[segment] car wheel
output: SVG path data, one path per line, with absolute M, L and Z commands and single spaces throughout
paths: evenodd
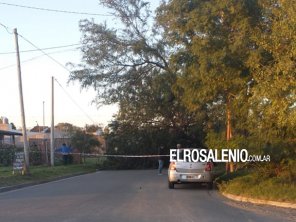
M 169 181 L 168 180 L 168 185 L 169 189 L 174 189 L 174 183 Z
M 207 185 L 208 189 L 211 190 L 213 189 L 213 182 L 208 182 Z

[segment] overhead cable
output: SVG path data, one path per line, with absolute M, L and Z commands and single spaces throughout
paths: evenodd
M 1 5 L 5 5 L 9 6 L 18 7 L 29 9 L 39 10 L 53 12 L 59 13 L 76 14 L 84 15 L 101 16 L 112 16 L 111 14 L 107 14 L 91 13 L 85 12 L 71 11 L 55 9 L 43 8 L 31 6 L 21 5 L 8 3 L 4 2 L 0 2 Z
M 10 28 L 5 25 L 1 23 L 0 24 L 3 28 L 4 27 L 9 34 L 13 34 L 13 32 L 8 29 Z
M 47 50 L 56 49 L 69 47 L 74 46 L 79 46 L 82 44 L 70 44 L 68 45 L 58 46 L 43 48 L 40 50 Z M 33 49 L 29 50 L 25 50 L 19 52 L 21 53 L 28 52 L 32 52 L 41 51 L 38 49 Z M 15 51 L 11 51 L 9 52 L 0 52 L 0 55 L 15 54 Z
M 79 105 L 72 97 L 64 88 L 59 82 L 56 78 L 54 78 L 57 83 L 61 88 L 64 92 L 69 98 L 80 110 L 81 111 L 82 111 L 87 118 L 94 124 L 96 124 L 96 122 L 83 110 L 81 106 L 79 106 Z
M 43 50 L 38 47 L 30 41 L 20 34 L 17 35 L 19 36 L 24 40 L 40 51 L 49 58 L 60 66 L 64 69 L 68 71 L 69 72 L 71 72 L 71 70 L 69 69 L 64 65 L 55 59 Z
M 42 53 L 42 54 L 31 58 L 26 60 L 21 61 L 21 64 L 32 61 L 41 57 L 45 56 L 46 55 Z M 72 49 L 69 49 L 56 51 L 48 53 L 49 54 L 51 55 L 52 54 L 67 52 L 72 51 L 79 50 L 76 48 Z M 17 66 L 15 65 L 17 64 L 10 64 L 12 65 L 3 66 L 5 67 L 0 67 L 0 71 L 6 69 L 13 67 Z

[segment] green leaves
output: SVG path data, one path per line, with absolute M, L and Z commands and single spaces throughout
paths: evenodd
M 74 69 L 70 76 L 70 81 L 79 81 L 83 88 L 94 87 L 98 92 L 98 101 L 107 104 L 121 102 L 123 98 L 128 99 L 134 92 L 129 88 L 132 86 L 138 86 L 146 82 L 157 73 L 168 70 L 164 48 L 158 33 L 154 37 L 150 34 L 155 31 L 153 25 L 146 23 L 151 17 L 148 4 L 140 0 L 134 1 L 102 1 L 100 2 L 112 11 L 113 14 L 119 19 L 121 23 L 118 28 L 109 28 L 106 23 L 98 24 L 91 20 L 84 20 L 80 22 L 80 29 L 83 35 L 82 40 L 83 47 L 82 48 L 83 55 L 81 64 L 74 66 Z
M 99 100 L 105 103 L 118 103 L 120 108 L 117 120 L 122 125 L 131 127 L 135 130 L 149 130 L 153 128 L 181 131 L 188 133 L 193 126 L 199 126 L 197 139 L 203 140 L 201 127 L 208 133 L 207 142 L 208 146 L 225 146 L 226 106 L 229 110 L 232 130 L 234 136 L 227 146 L 234 147 L 245 146 L 249 149 L 261 153 L 267 143 L 277 144 L 276 149 L 290 150 L 295 147 L 296 127 L 296 75 L 295 71 L 296 57 L 296 7 L 293 0 L 281 1 L 244 0 L 240 1 L 218 0 L 209 1 L 199 0 L 176 0 L 164 1 L 157 10 L 154 24 L 147 3 L 141 0 L 132 1 L 102 0 L 103 5 L 109 8 L 119 19 L 121 23 L 120 29 L 111 28 L 104 24 L 97 24 L 92 21 L 81 21 L 80 26 L 83 36 L 83 57 L 82 64 L 76 66 L 70 77 L 72 81 L 79 80 L 84 88 L 93 87 L 97 89 Z
M 91 134 L 87 134 L 86 132 L 79 130 L 77 130 L 71 134 L 71 145 L 75 148 L 79 150 L 79 152 L 90 153 L 92 153 L 93 149 L 96 147 L 100 146 L 100 142 L 98 140 L 95 136 Z
M 276 145 L 276 149 L 290 149 L 296 130 L 295 116 L 296 108 L 296 84 L 295 61 L 296 11 L 293 1 L 204 1 L 199 0 L 191 1 L 173 1 L 164 2 L 158 11 L 158 21 L 165 31 L 164 36 L 171 46 L 175 49 L 170 58 L 170 66 L 177 70 L 177 80 L 174 87 L 176 95 L 191 112 L 198 114 L 202 113 L 206 114 L 205 124 L 208 134 L 206 139 L 208 147 L 238 146 L 243 137 L 248 142 L 243 145 L 254 151 L 261 152 L 267 142 L 277 144 L 281 141 L 282 146 Z M 229 143 L 225 145 L 226 103 L 231 111 L 231 120 L 234 136 Z

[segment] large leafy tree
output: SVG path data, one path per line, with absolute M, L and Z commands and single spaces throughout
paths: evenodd
M 162 72 L 168 70 L 166 51 L 163 43 L 156 31 L 149 22 L 151 14 L 147 3 L 141 0 L 131 1 L 126 0 L 122 1 L 118 0 L 101 0 L 102 5 L 112 10 L 114 16 L 120 20 L 119 28 L 109 28 L 106 23 L 98 24 L 90 20 L 85 20 L 80 22 L 80 29 L 83 33 L 82 42 L 83 45 L 82 50 L 83 54 L 82 63 L 74 68 L 76 69 L 71 74 L 70 79 L 80 81 L 83 87 L 93 87 L 97 89 L 98 93 L 98 99 L 103 99 L 99 102 L 110 103 L 119 102 L 123 99 L 128 98 L 137 90 L 141 87 L 145 87 L 145 84 L 152 78 Z
M 110 9 L 114 15 L 119 21 L 117 28 L 112 28 L 105 23 L 101 24 L 97 24 L 93 21 L 89 20 L 80 21 L 80 29 L 83 33 L 82 42 L 83 46 L 82 48 L 83 56 L 81 64 L 74 66 L 73 72 L 71 73 L 70 80 L 79 81 L 84 88 L 93 87 L 98 91 L 96 101 L 99 103 L 118 103 L 120 110 L 118 116 L 119 121 L 126 122 L 135 127 L 142 128 L 148 126 L 155 126 L 177 130 L 186 130 L 190 124 L 194 123 L 191 115 L 175 96 L 172 90 L 172 86 L 176 80 L 176 76 L 175 72 L 171 70 L 168 64 L 169 56 L 170 51 L 162 36 L 163 31 L 160 26 L 155 26 L 153 20 L 153 15 L 149 8 L 149 3 L 141 0 L 130 1 L 128 0 L 101 0 L 102 5 Z
M 166 40 L 176 49 L 171 58 L 171 65 L 177 70 L 178 76 L 176 89 L 185 105 L 193 112 L 198 113 L 202 111 L 206 114 L 207 126 L 212 129 L 223 130 L 223 125 L 220 121 L 224 121 L 227 114 L 228 125 L 227 130 L 228 140 L 232 134 L 230 130 L 230 120 L 234 117 L 233 113 L 238 112 L 233 106 L 233 100 L 245 101 L 246 97 L 248 84 L 252 79 L 252 74 L 246 62 L 250 55 L 250 51 L 256 48 L 256 43 L 250 38 L 255 27 L 259 25 L 262 19 L 261 14 L 256 0 L 234 1 L 222 0 L 212 1 L 192 0 L 194 1 L 176 0 L 172 0 L 163 3 L 158 12 L 158 20 L 160 25 L 164 28 Z M 239 112 L 245 115 L 245 112 Z
M 296 59 L 296 22 L 295 18 L 296 14 L 296 9 L 294 1 L 283 1 L 279 0 L 267 2 L 262 1 L 261 5 L 264 10 L 265 24 L 265 28 L 260 36 L 252 36 L 261 53 L 251 57 L 249 63 L 252 69 L 255 85 L 252 89 L 251 105 L 253 113 L 252 118 L 254 125 L 257 125 L 256 129 L 260 131 L 264 136 L 266 141 L 279 140 L 287 139 L 291 141 L 295 138 L 296 120 L 296 73 L 295 69 Z
M 226 146 L 225 141 L 221 140 L 221 132 L 226 121 L 226 113 L 235 127 L 234 131 L 236 138 L 227 146 L 243 145 L 261 152 L 268 149 L 269 154 L 274 153 L 274 161 L 282 161 L 289 156 L 290 161 L 295 152 L 295 86 L 296 82 L 295 67 L 295 7 L 292 1 L 203 1 L 199 0 L 191 1 L 176 1 L 172 0 L 163 3 L 158 12 L 158 22 L 164 27 L 166 39 L 175 50 L 171 57 L 170 64 L 178 72 L 176 89 L 185 105 L 193 112 L 205 111 L 207 118 L 207 126 L 211 129 L 207 136 L 208 144 L 222 145 Z
M 253 78 L 246 63 L 248 59 L 250 50 L 257 47 L 250 37 L 254 28 L 261 21 L 260 11 L 258 10 L 256 1 L 203 1 L 199 0 L 191 1 L 173 1 L 165 2 L 158 10 L 158 21 L 164 28 L 167 41 L 176 49 L 171 58 L 171 63 L 178 72 L 178 87 L 181 88 L 180 92 L 183 101 L 191 111 L 197 111 L 201 109 L 208 110 L 227 103 L 234 98 L 238 99 L 243 98 L 247 90 L 247 83 Z
M 295 70 L 296 58 L 296 9 L 295 2 L 290 0 L 284 1 L 279 0 L 275 1 L 259 1 L 263 11 L 264 21 L 260 27 L 262 35 L 255 35 L 252 37 L 258 47 L 260 53 L 251 55 L 249 62 L 253 74 L 254 84 L 250 91 L 251 95 L 249 102 L 250 111 L 249 118 L 249 129 L 251 136 L 261 143 L 264 151 L 269 154 L 273 154 L 273 174 L 279 175 L 286 170 L 289 172 L 291 178 L 296 178 L 295 170 L 296 166 L 295 158 L 296 156 L 295 142 L 296 132 L 296 74 Z
M 246 94 L 247 83 L 252 77 L 245 62 L 248 58 L 250 49 L 256 47 L 250 36 L 254 28 L 260 20 L 260 13 L 257 7 L 256 1 L 204 1 L 196 0 L 194 1 L 170 1 L 164 4 L 159 8 L 158 15 L 159 23 L 164 27 L 166 38 L 177 50 L 171 57 L 173 65 L 179 74 L 179 84 L 183 90 L 183 101 L 193 110 L 197 108 L 199 104 L 207 103 L 212 104 L 218 101 L 227 101 L 228 97 L 232 95 L 238 97 L 241 93 Z

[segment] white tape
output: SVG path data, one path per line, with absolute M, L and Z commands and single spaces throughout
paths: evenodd
M 156 157 L 169 157 L 169 155 L 114 155 L 102 154 L 98 154 L 82 153 L 69 153 L 67 154 L 76 155 L 92 156 L 99 157 L 115 157 L 132 158 L 139 158 Z M 64 154 L 61 152 L 54 152 L 58 154 Z

